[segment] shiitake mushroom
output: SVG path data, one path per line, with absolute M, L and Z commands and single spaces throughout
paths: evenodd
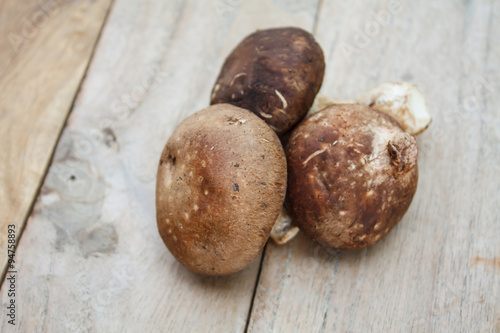
M 156 195 L 157 223 L 160 235 L 168 249 L 179 262 L 192 271 L 209 275 L 224 275 L 236 272 L 244 268 L 260 254 L 269 236 L 285 198 L 287 173 L 285 155 L 278 136 L 259 117 L 248 111 L 229 104 L 218 104 L 206 108 L 185 119 L 174 131 L 168 140 L 162 153 L 158 169 Z
M 305 234 L 327 247 L 343 249 L 360 249 L 374 244 L 385 236 L 400 220 L 407 210 L 416 191 L 418 178 L 417 157 L 418 151 L 415 138 L 403 130 L 397 121 L 390 116 L 365 105 L 356 104 L 330 105 L 301 122 L 292 132 L 286 148 L 288 167 L 288 181 L 287 200 L 293 221 Z
M 280 136 L 288 132 L 305 117 L 322 85 L 325 67 L 324 56 L 321 48 L 310 33 L 299 28 L 288 27 L 256 31 L 244 39 L 232 52 L 227 58 L 213 88 L 211 98 L 211 104 L 228 103 L 250 110 L 262 119 Z

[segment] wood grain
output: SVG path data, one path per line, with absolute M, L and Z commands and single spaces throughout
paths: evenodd
M 500 146 L 499 118 L 500 46 L 495 39 L 500 31 L 500 3 L 496 1 L 467 2 L 449 1 L 417 3 L 408 1 L 398 1 L 390 14 L 391 2 L 387 1 L 325 1 L 321 6 L 316 36 L 326 52 L 327 72 L 321 93 L 340 98 L 352 98 L 382 82 L 405 80 L 419 85 L 425 93 L 434 119 L 428 131 L 419 137 L 419 187 L 413 203 L 400 224 L 380 243 L 365 250 L 354 252 L 338 252 L 322 248 L 302 235 L 286 246 L 268 244 L 249 326 L 251 332 L 368 332 L 500 332 L 500 269 L 499 178 Z M 377 24 L 376 13 L 382 11 L 389 14 L 389 24 Z M 367 37 L 360 37 L 359 29 Z
M 52 154 L 91 56 L 95 44 L 112 0 L 84 1 L 72 2 L 68 0 L 48 1 L 29 1 L 1 0 L 0 5 L 0 134 L 2 156 L 0 164 L 0 263 L 2 273 L 6 265 L 7 253 L 7 224 L 14 224 L 19 237 L 46 171 Z
M 17 255 L 19 276 L 17 301 L 18 307 L 19 332 L 124 332 L 240 332 L 245 328 L 258 272 L 259 260 L 238 274 L 223 278 L 209 278 L 196 275 L 183 268 L 168 252 L 157 232 L 154 203 L 156 168 L 162 148 L 177 124 L 188 115 L 209 104 L 210 91 L 225 57 L 241 38 L 259 28 L 280 25 L 296 25 L 312 29 L 317 2 L 264 0 L 240 2 L 230 1 L 140 1 L 116 0 L 85 80 L 58 145 L 53 161 L 21 240 Z M 1 296 L 2 305 L 8 301 L 4 284 Z M 7 322 L 2 320 L 0 330 L 8 329 Z

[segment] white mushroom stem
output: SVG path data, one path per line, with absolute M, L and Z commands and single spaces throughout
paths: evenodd
M 308 113 L 308 116 L 317 112 L 330 105 L 337 104 L 364 104 L 389 115 L 399 122 L 404 131 L 412 135 L 416 135 L 421 133 L 428 127 L 432 120 L 427 108 L 424 95 L 418 87 L 409 83 L 401 82 L 385 83 L 353 100 L 341 100 L 332 98 L 322 95 L 317 95 L 311 108 Z M 283 206 L 280 214 L 271 232 L 271 238 L 278 244 L 284 244 L 296 236 L 299 230 L 297 227 L 292 224 L 292 220 L 286 209 Z
M 428 127 L 432 120 L 427 108 L 424 95 L 418 87 L 409 83 L 399 82 L 393 83 L 385 83 L 353 100 L 339 100 L 320 95 L 317 96 L 308 114 L 309 116 L 330 105 L 337 104 L 364 104 L 389 115 L 396 119 L 407 133 L 414 135 L 420 134 Z
M 285 207 L 282 207 L 279 215 L 274 226 L 273 227 L 270 235 L 273 240 L 278 244 L 283 244 L 295 237 L 299 230 L 300 229 L 292 224 L 292 220 L 288 212 Z

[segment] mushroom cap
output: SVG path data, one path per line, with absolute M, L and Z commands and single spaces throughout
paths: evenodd
M 259 118 L 249 111 L 227 104 L 218 104 L 204 109 L 187 118 L 176 128 L 166 144 L 159 163 L 156 193 L 157 223 L 160 235 L 168 249 L 179 262 L 192 271 L 209 275 L 225 275 L 241 270 L 260 254 L 269 236 L 285 198 L 287 172 L 284 151 L 276 134 Z
M 321 48 L 310 33 L 298 28 L 290 27 L 258 31 L 248 36 L 233 50 L 224 63 L 211 95 L 211 104 L 228 103 L 250 110 L 263 119 L 278 135 L 282 135 L 289 131 L 304 118 L 312 104 L 316 95 L 320 89 L 323 79 L 325 67 L 324 56 Z
M 418 151 L 415 138 L 404 132 L 394 119 L 383 113 L 364 105 L 355 104 L 331 105 L 303 121 L 292 133 L 286 148 L 289 175 L 288 180 L 287 200 L 294 223 L 307 235 L 326 247 L 345 249 L 360 249 L 374 244 L 386 235 L 399 221 L 407 210 L 416 191 L 418 179 L 417 158 Z

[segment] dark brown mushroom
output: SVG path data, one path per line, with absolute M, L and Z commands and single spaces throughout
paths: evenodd
M 400 126 L 392 117 L 364 105 L 355 104 L 329 106 L 303 121 L 292 133 L 286 148 L 289 175 L 287 198 L 294 223 L 306 234 L 324 246 L 343 249 L 360 249 L 374 244 L 385 236 L 400 220 L 407 210 L 416 191 L 418 178 L 417 159 L 417 146 L 415 138 L 404 132 Z
M 232 52 L 226 60 L 212 91 L 211 104 L 228 103 L 250 110 L 261 118 L 280 136 L 288 132 L 299 122 L 304 118 L 312 104 L 322 84 L 325 67 L 324 57 L 321 48 L 310 33 L 298 28 L 289 27 L 257 31 L 244 39 Z

